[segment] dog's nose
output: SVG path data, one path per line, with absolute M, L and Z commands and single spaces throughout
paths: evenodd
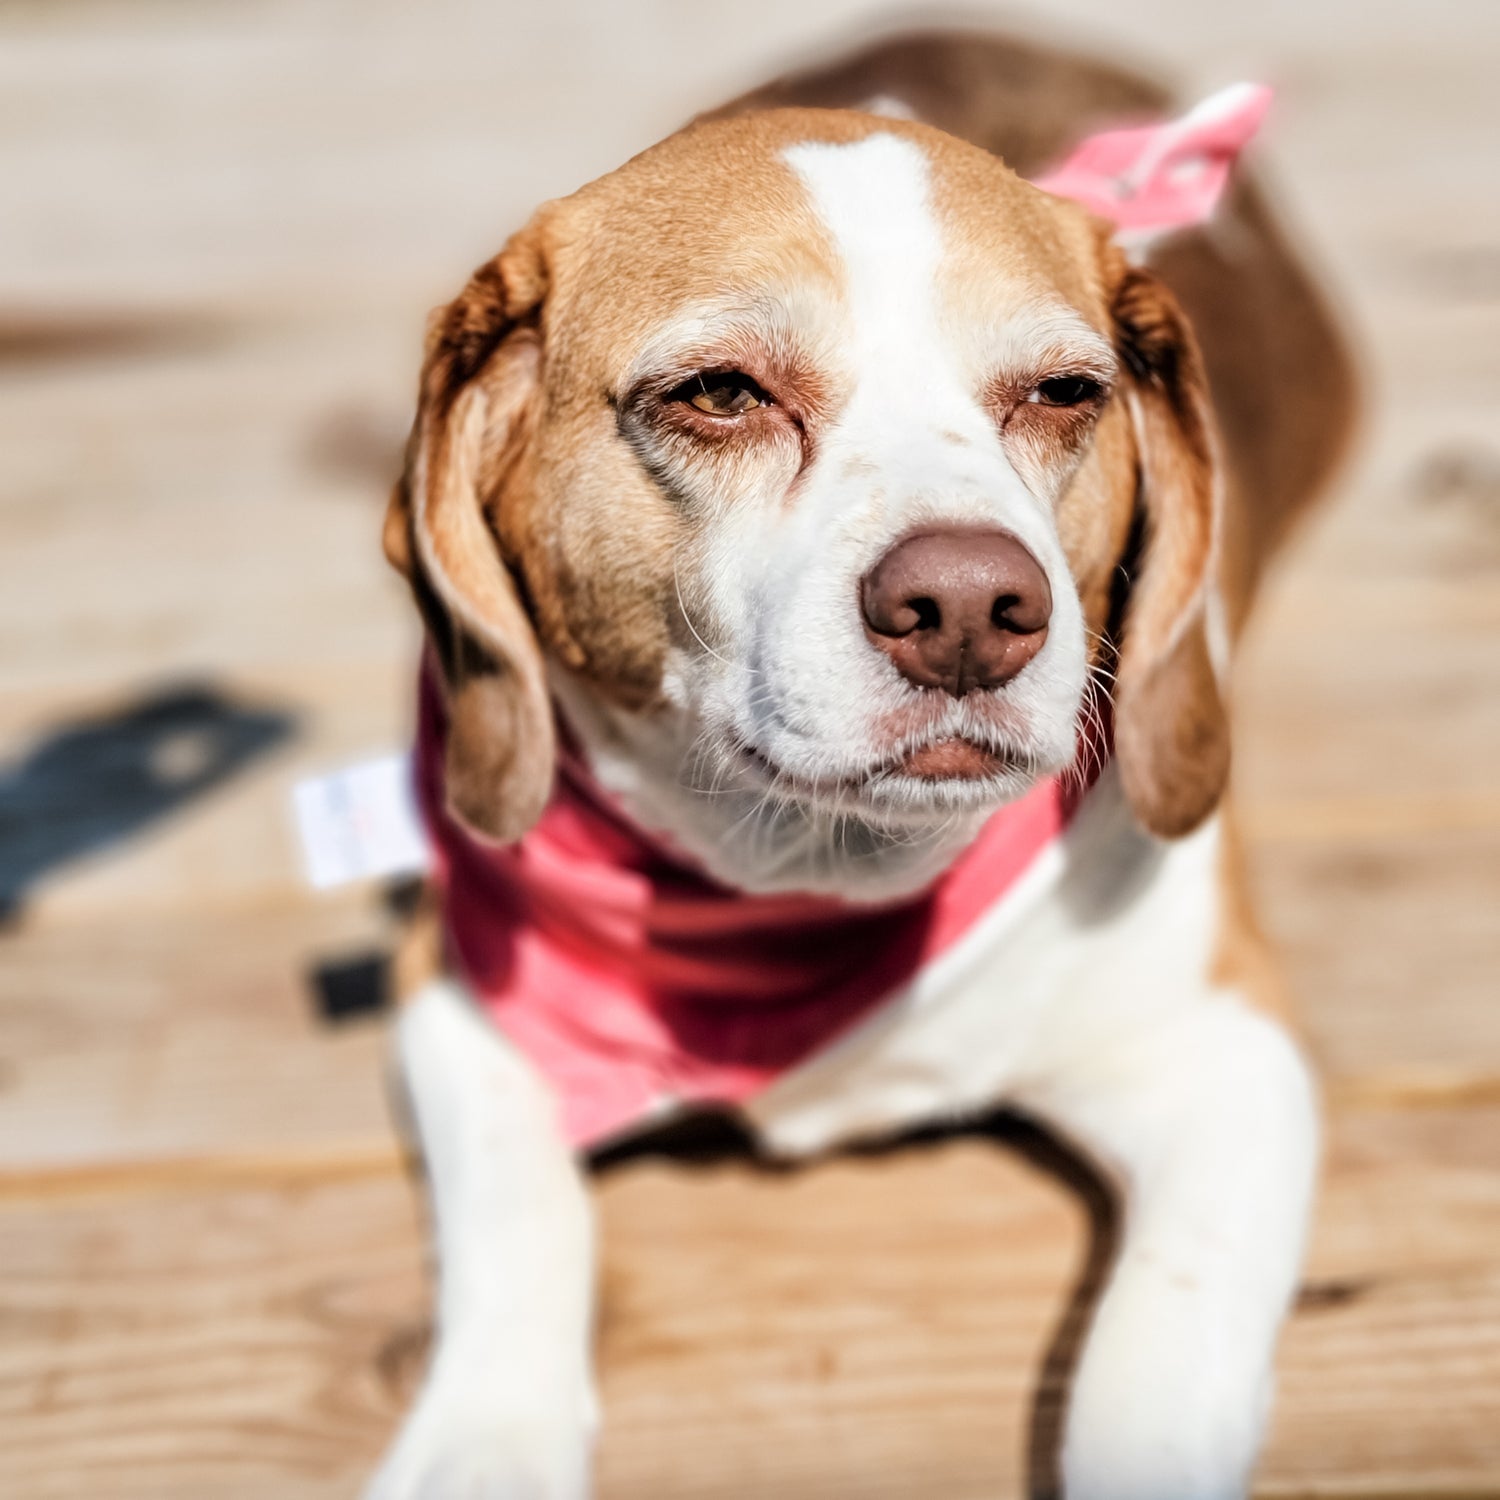
M 908 536 L 886 552 L 862 581 L 862 608 L 867 635 L 916 686 L 939 688 L 956 697 L 1009 682 L 1035 657 L 1045 641 L 1052 603 L 1047 577 L 1033 554 L 1014 536 L 1001 530 L 947 528 Z

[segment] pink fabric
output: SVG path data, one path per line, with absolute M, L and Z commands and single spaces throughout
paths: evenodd
M 724 887 L 637 830 L 592 783 L 575 757 L 563 755 L 552 799 L 536 827 L 514 846 L 496 847 L 476 838 L 447 812 L 443 787 L 443 710 L 439 691 L 423 672 L 417 758 L 418 799 L 431 836 L 453 953 L 475 992 L 510 1039 L 532 1059 L 555 1089 L 567 1138 L 583 1147 L 614 1137 L 672 1103 L 743 1102 L 890 997 L 1001 900 L 1068 822 L 1085 788 L 1053 778 L 993 816 L 955 865 L 915 900 L 876 908 L 805 896 L 749 896 Z M 1207 102 L 1178 123 L 1093 136 L 1039 186 L 1078 200 L 1131 233 L 1180 226 L 1206 218 L 1227 180 L 1230 162 L 1263 116 L 1269 91 L 1243 86 Z
M 460 968 L 499 1026 L 538 1066 L 557 1091 L 565 1134 L 577 1145 L 594 1144 L 617 1134 L 670 1102 L 736 1102 L 749 1097 L 878 1004 L 951 945 L 1016 881 L 1069 820 L 1080 794 L 1054 778 L 995 815 L 948 873 L 918 899 L 877 908 L 806 896 L 751 896 L 723 887 L 640 832 L 597 790 L 573 755 L 563 754 L 552 799 L 536 827 L 515 845 L 499 847 L 476 838 L 447 811 L 443 795 L 443 713 L 440 692 L 423 673 L 417 760 L 418 801 L 431 836 L 450 940 Z
M 1058 168 L 1036 180 L 1037 187 L 1074 200 L 1117 225 L 1124 238 L 1148 237 L 1204 222 L 1210 217 L 1228 181 L 1235 160 L 1260 127 L 1271 101 L 1272 91 L 1263 85 L 1241 84 L 1222 90 L 1177 120 L 1159 125 L 1113 131 L 1089 137 Z

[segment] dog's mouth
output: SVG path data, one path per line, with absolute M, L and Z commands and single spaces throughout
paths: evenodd
M 1035 757 L 1021 748 L 958 734 L 947 734 L 904 746 L 851 771 L 813 777 L 790 771 L 754 745 L 742 742 L 738 746 L 741 763 L 769 793 L 783 798 L 852 811 L 860 807 L 872 812 L 943 810 L 980 807 L 1012 799 L 1034 781 L 1042 771 Z
M 954 735 L 943 738 L 909 751 L 889 766 L 887 774 L 897 774 L 924 780 L 981 780 L 1014 768 L 1014 757 L 961 736 Z

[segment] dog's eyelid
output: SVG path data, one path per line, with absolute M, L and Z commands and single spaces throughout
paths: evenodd
M 705 368 L 671 384 L 659 397 L 666 404 L 683 403 L 711 415 L 734 417 L 765 407 L 776 405 L 776 398 L 752 376 L 737 368 Z M 719 402 L 713 399 L 727 394 L 727 399 Z
M 1045 405 L 1074 406 L 1101 403 L 1111 394 L 1113 381 L 1096 369 L 1054 371 L 1036 381 L 1024 398 L 1027 402 Z

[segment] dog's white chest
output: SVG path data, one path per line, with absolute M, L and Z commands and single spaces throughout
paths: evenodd
M 1108 770 L 1067 832 L 1042 852 L 1023 878 L 958 943 L 917 974 L 896 996 L 746 1104 L 743 1111 L 767 1147 L 777 1154 L 802 1155 L 931 1121 L 961 1117 L 1010 1101 L 1024 1108 L 1029 1090 L 1045 1087 L 1056 1069 L 1076 1070 L 1156 1009 L 1164 1013 L 1202 996 L 1211 952 L 1216 900 L 1217 818 L 1187 840 L 1167 845 L 1141 832 L 1131 819 L 1115 774 Z

